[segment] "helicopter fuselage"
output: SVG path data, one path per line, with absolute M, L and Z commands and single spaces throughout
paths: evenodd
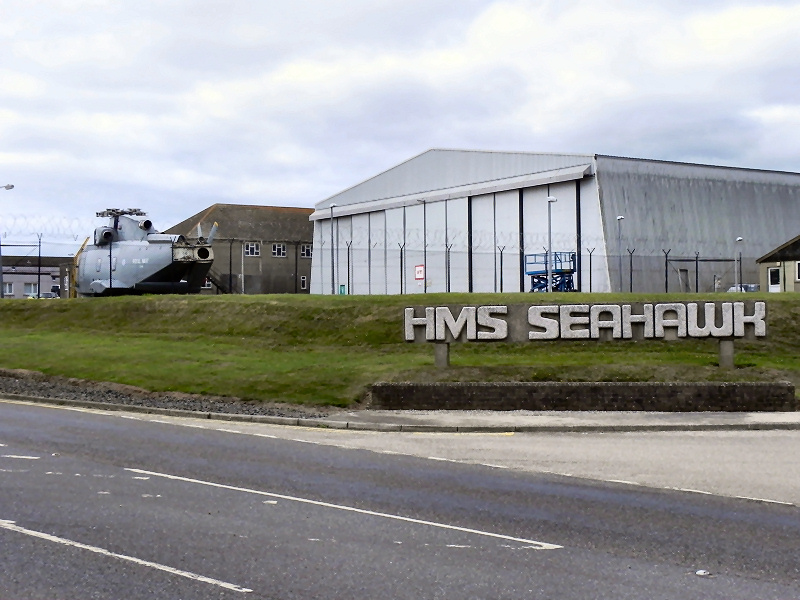
M 130 214 L 113 214 L 110 209 L 101 215 L 112 214 L 107 226 L 95 228 L 93 244 L 87 243 L 76 258 L 75 282 L 78 296 L 95 296 L 160 293 L 199 293 L 213 261 L 213 252 L 210 242 L 202 239 L 195 243 L 188 242 L 183 236 L 158 233 L 148 219 L 138 219 Z

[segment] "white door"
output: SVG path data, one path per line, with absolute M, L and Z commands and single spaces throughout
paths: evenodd
M 781 285 L 780 268 L 778 267 L 768 268 L 768 292 L 781 292 Z

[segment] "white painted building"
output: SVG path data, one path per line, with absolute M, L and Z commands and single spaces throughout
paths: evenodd
M 580 291 L 716 291 L 726 289 L 739 278 L 758 280 L 755 258 L 800 231 L 800 174 L 633 159 L 589 154 L 556 154 L 432 149 L 318 203 L 310 218 L 314 223 L 314 247 L 311 280 L 311 293 L 386 294 L 448 292 L 510 292 L 531 290 L 532 280 L 526 271 L 544 269 L 544 254 L 550 249 L 574 260 L 573 286 Z M 540 254 L 538 266 L 525 256 Z

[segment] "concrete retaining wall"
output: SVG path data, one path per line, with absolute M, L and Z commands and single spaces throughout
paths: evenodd
M 689 412 L 698 411 L 730 411 L 741 412 L 764 411 L 792 411 L 800 409 L 793 384 L 784 382 L 774 383 L 689 383 L 545 382 L 541 383 L 510 382 L 504 383 L 378 383 L 371 387 L 371 408 L 393 410 L 530 410 L 635 411 Z

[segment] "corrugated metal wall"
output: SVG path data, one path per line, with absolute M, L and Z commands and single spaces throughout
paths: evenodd
M 619 288 L 621 255 L 622 291 L 630 290 L 632 263 L 633 269 L 633 291 L 665 291 L 665 274 L 669 281 L 669 291 L 696 291 L 696 285 L 700 292 L 723 291 L 735 283 L 738 254 L 742 254 L 742 274 L 745 282 L 758 282 L 757 258 L 800 233 L 800 175 L 796 174 L 597 156 L 597 174 L 605 235 L 607 241 L 612 284 Z M 619 228 L 617 219 L 620 215 L 624 217 Z M 666 250 L 670 261 L 665 261 Z

